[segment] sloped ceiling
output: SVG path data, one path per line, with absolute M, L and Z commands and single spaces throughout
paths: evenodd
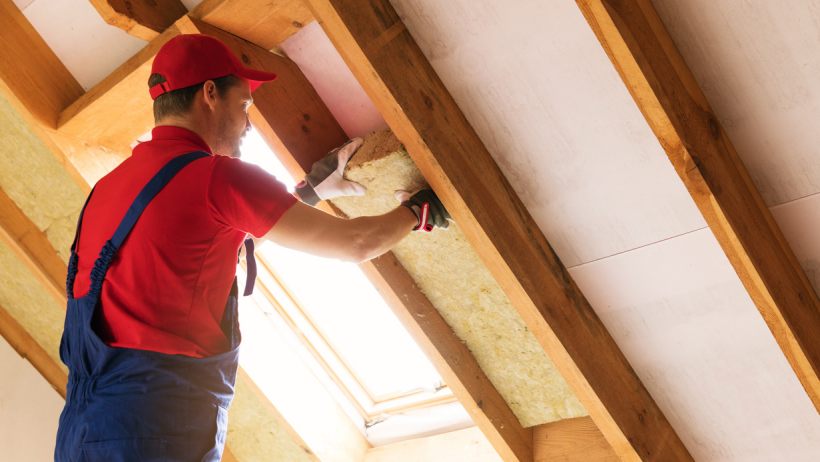
M 820 458 L 820 419 L 774 340 L 574 2 L 436 0 L 392 0 L 408 28 L 619 345 L 696 460 L 772 461 L 808 461 Z M 754 178 L 815 287 L 820 286 L 820 245 L 815 237 L 820 218 L 820 159 L 816 154 L 820 93 L 813 84 L 820 66 L 820 5 L 816 2 L 750 2 L 742 0 L 676 2 L 672 0 L 655 0 L 655 5 Z M 356 117 L 349 100 L 336 103 L 326 100 L 332 111 Z M 325 40 L 319 29 L 308 27 L 316 40 Z M 331 63 L 324 73 L 335 72 Z
M 392 1 L 413 35 L 612 334 L 696 460 L 814 460 L 820 452 L 820 419 L 755 308 L 648 128 L 574 2 L 498 2 L 397 0 Z M 793 13 L 765 2 L 669 2 L 659 5 L 687 59 L 686 43 L 724 50 L 724 55 L 757 33 L 757 41 L 737 51 L 731 61 L 722 55 L 700 56 L 701 64 L 691 63 L 698 78 L 708 69 L 707 94 L 725 86 L 734 87 L 730 102 L 761 99 L 746 92 L 798 93 L 779 110 L 784 114 L 795 106 L 802 107 L 804 120 L 816 119 L 818 110 L 811 91 L 800 83 L 818 56 L 818 40 L 809 40 L 805 31 L 820 17 L 814 6 L 804 4 Z M 819 161 L 804 150 L 789 156 L 764 156 L 765 150 L 746 152 L 747 142 L 728 126 L 743 159 L 752 164 L 751 154 L 767 158 L 755 171 L 756 178 L 766 178 L 767 189 L 793 192 L 771 196 L 787 200 L 820 192 Z M 803 137 L 776 149 L 783 153 L 796 144 L 811 146 L 815 130 L 804 123 L 791 125 L 790 137 L 768 132 L 766 145 Z M 736 108 L 755 120 L 777 117 L 777 98 Z M 810 217 L 818 202 L 806 200 L 790 216 Z M 818 255 L 797 254 L 809 271 Z M 780 224 L 806 226 L 811 222 L 797 219 Z M 714 103 L 721 119 L 728 107 Z M 765 40 L 784 44 L 762 46 Z

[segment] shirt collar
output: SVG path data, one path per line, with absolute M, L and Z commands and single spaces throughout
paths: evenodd
M 211 149 L 201 136 L 194 132 L 186 128 L 175 126 L 165 125 L 163 126 L 157 126 L 152 129 L 152 141 L 168 140 L 189 142 L 212 155 Z

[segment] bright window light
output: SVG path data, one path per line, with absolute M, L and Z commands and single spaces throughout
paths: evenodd
M 309 255 L 266 242 L 259 246 L 256 254 L 260 269 L 256 288 L 261 284 L 293 329 L 298 330 L 327 372 L 344 390 L 338 396 L 347 396 L 358 410 L 363 427 L 375 427 L 395 416 L 408 412 L 423 412 L 424 408 L 446 405 L 451 408 L 455 405 L 460 411 L 431 413 L 429 420 L 435 415 L 444 415 L 435 426 L 425 422 L 425 428 L 396 425 L 407 438 L 437 427 L 438 431 L 473 425 L 465 411 L 457 402 L 434 368 L 357 265 Z M 256 130 L 252 128 L 242 144 L 242 160 L 262 166 L 291 189 L 296 183 Z M 375 438 L 380 441 L 394 440 L 398 434 L 392 434 Z M 349 402 L 342 407 L 351 408 Z

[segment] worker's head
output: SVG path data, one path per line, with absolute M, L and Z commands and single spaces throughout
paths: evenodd
M 260 84 L 275 79 L 275 74 L 247 68 L 236 57 L 222 42 L 210 36 L 195 34 L 177 36 L 165 44 L 159 51 L 154 60 L 148 84 L 153 103 L 154 118 L 157 125 L 177 125 L 192 129 L 205 139 L 215 154 L 238 156 L 241 139 L 249 127 L 247 112 L 253 100 L 251 94 Z

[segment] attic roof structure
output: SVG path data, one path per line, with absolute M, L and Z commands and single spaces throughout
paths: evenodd
M 30 380 L 55 389 L 32 413 L 48 421 L 38 438 L 52 439 L 67 377 L 58 352 L 64 312 L 65 263 L 77 216 L 91 185 L 130 153 L 130 147 L 154 125 L 146 85 L 152 58 L 165 41 L 182 33 L 206 33 L 222 39 L 248 65 L 278 73 L 277 81 L 256 91 L 250 121 L 293 178 L 301 178 L 316 159 L 355 136 L 366 137 L 346 176 L 368 187 L 368 195 L 319 205 L 326 211 L 346 217 L 381 213 L 395 206 L 392 191 L 430 185 L 453 216 L 453 229 L 409 237 L 392 251 L 360 268 L 436 369 L 471 420 L 470 428 L 383 445 L 372 445 L 310 368 L 279 357 L 270 366 L 297 387 L 269 386 L 248 365 L 239 375 L 224 460 L 445 461 L 643 460 L 810 461 L 820 459 L 820 303 L 816 294 L 820 281 L 820 160 L 814 126 L 820 101 L 814 78 L 820 70 L 819 10 L 809 2 L 787 6 L 775 2 L 638 0 L 557 2 L 286 0 L 67 0 L 56 6 L 43 0 L 0 0 L 0 159 L 0 268 L 0 334 L 35 370 L 2 351 L 3 366 L 20 373 L 0 381 L 6 399 L 25 399 Z M 28 460 L 34 438 L 0 405 L 0 426 L 13 442 L 14 460 Z M 261 295 L 248 305 L 278 304 L 269 267 Z

